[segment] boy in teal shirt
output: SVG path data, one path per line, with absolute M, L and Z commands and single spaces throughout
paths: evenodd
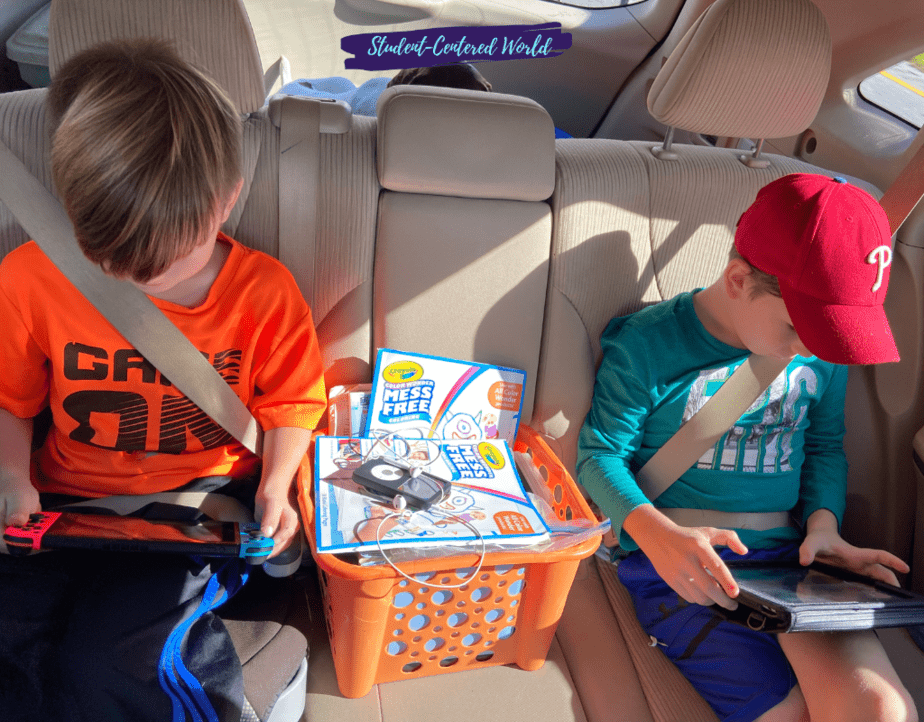
M 917 720 L 914 705 L 873 633 L 766 635 L 723 621 L 711 604 L 732 608 L 738 589 L 724 561 L 731 558 L 797 558 L 805 565 L 817 558 L 893 583 L 909 567 L 886 551 L 855 548 L 838 535 L 845 504 L 847 466 L 843 449 L 846 366 L 899 360 L 883 308 L 891 256 L 891 236 L 884 212 L 871 196 L 839 179 L 796 173 L 768 184 L 739 221 L 733 253 L 721 277 L 709 287 L 611 321 L 601 339 L 604 354 L 590 410 L 579 439 L 578 478 L 613 524 L 624 548 L 633 552 L 620 563 L 619 575 L 632 596 L 641 622 L 723 720 L 848 720 Z M 733 427 L 666 491 L 650 501 L 639 488 L 634 475 L 751 353 L 791 360 L 785 369 Z M 674 521 L 687 509 L 705 510 L 702 518 L 718 520 L 711 526 L 688 527 Z M 799 525 L 764 524 L 768 513 L 790 511 Z M 738 527 L 721 528 L 724 515 L 743 513 Z

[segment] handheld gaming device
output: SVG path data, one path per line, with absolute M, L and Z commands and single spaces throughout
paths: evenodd
M 407 469 L 393 462 L 381 458 L 377 458 L 365 462 L 354 471 L 352 477 L 353 481 L 362 487 L 373 496 L 392 504 L 397 509 L 402 509 L 406 506 L 418 510 L 424 510 L 446 498 L 451 488 L 449 482 L 421 471 L 419 468 Z
M 206 521 L 195 523 L 150 520 L 120 516 L 47 511 L 32 514 L 25 525 L 7 527 L 3 536 L 11 555 L 25 555 L 34 551 L 48 549 L 91 549 L 109 551 L 178 553 L 217 557 L 239 557 L 251 564 L 263 563 L 273 550 L 273 539 L 263 536 L 258 523 L 247 523 Z

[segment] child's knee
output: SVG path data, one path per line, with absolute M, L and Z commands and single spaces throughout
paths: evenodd
M 908 691 L 902 686 L 897 689 L 890 686 L 878 693 L 874 701 L 874 708 L 870 711 L 876 713 L 877 717 L 869 717 L 869 719 L 881 720 L 885 722 L 918 722 L 918 716 L 915 704 Z
M 887 720 L 897 720 L 901 722 L 919 722 L 919 717 L 915 702 L 908 691 L 903 685 L 897 687 L 889 686 L 886 692 L 880 696 L 880 716 L 876 719 Z
M 861 680 L 855 689 L 855 694 L 842 696 L 838 709 L 832 709 L 821 718 L 841 721 L 852 720 L 859 722 L 918 722 L 919 718 L 915 704 L 909 692 L 899 683 L 895 685 L 881 677 L 874 680 Z M 812 719 L 817 719 L 813 714 Z

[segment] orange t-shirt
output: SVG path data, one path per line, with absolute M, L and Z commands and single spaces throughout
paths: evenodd
M 180 393 L 123 338 L 55 267 L 33 241 L 10 252 L 0 265 L 0 315 L 4 327 L 0 337 L 0 407 L 21 418 L 31 417 L 50 404 L 54 424 L 46 442 L 34 457 L 34 482 L 37 490 L 94 497 L 118 494 L 143 494 L 179 488 L 194 478 L 215 475 L 245 476 L 256 469 L 260 461 Z M 320 353 L 310 311 L 289 271 L 278 261 L 220 234 L 218 239 L 231 245 L 230 253 L 203 303 L 193 309 L 156 299 L 151 299 L 207 358 L 240 397 L 264 430 L 285 426 L 314 429 L 326 406 Z

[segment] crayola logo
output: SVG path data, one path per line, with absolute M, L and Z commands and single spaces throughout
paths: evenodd
M 387 366 L 382 373 L 382 378 L 389 383 L 406 383 L 418 380 L 423 376 L 423 369 L 418 363 L 411 361 L 398 361 Z
M 504 468 L 505 464 L 504 456 L 498 448 L 489 442 L 481 442 L 478 446 L 478 450 L 482 458 L 492 469 L 497 470 Z

